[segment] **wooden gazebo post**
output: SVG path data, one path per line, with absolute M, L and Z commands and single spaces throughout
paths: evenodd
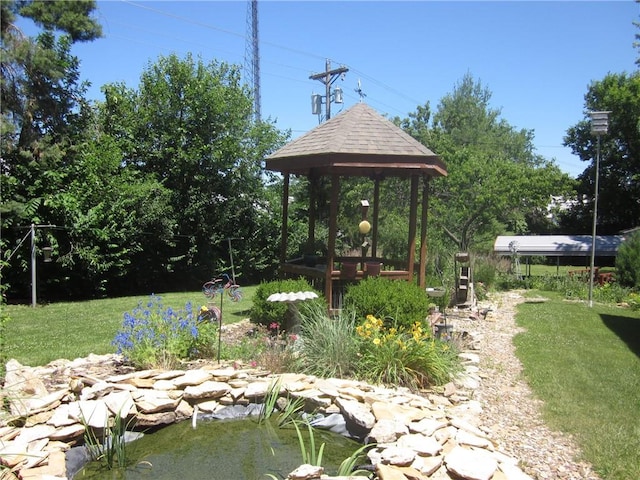
M 280 264 L 284 264 L 286 260 L 287 243 L 288 229 L 288 199 L 289 195 L 290 173 L 285 173 L 283 181 L 282 210 L 281 242 L 280 257 Z
M 309 174 L 310 188 L 309 202 L 308 229 L 307 249 L 306 253 L 311 255 L 315 254 L 315 223 L 317 203 L 318 177 L 312 169 Z
M 422 198 L 421 227 L 420 244 L 420 261 L 419 284 L 420 288 L 426 288 L 426 273 L 427 251 L 427 231 L 428 209 L 428 195 L 429 177 L 424 174 L 423 179 Z
M 334 173 L 331 177 L 331 192 L 330 196 L 331 200 L 330 207 L 329 236 L 328 240 L 325 276 L 325 296 L 330 306 L 332 303 L 332 276 L 335 254 L 335 247 L 337 231 L 337 223 L 338 201 L 340 186 L 340 176 Z
M 414 274 L 415 254 L 416 241 L 417 221 L 418 186 L 418 177 L 412 174 L 411 179 L 410 208 L 408 252 L 408 263 L 407 267 L 408 273 L 408 281 L 412 283 Z
M 379 211 L 380 180 L 378 176 L 375 177 L 374 184 L 373 216 L 372 220 L 373 224 L 372 229 L 373 229 L 372 236 L 372 257 L 375 258 L 377 257 L 378 229 Z

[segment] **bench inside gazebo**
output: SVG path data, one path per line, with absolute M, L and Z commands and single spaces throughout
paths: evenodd
M 346 283 L 360 280 L 371 275 L 379 275 L 392 279 L 415 281 L 424 289 L 427 252 L 427 233 L 428 189 L 430 178 L 448 174 L 444 162 L 430 150 L 364 103 L 359 103 L 289 143 L 266 159 L 266 169 L 283 174 L 281 250 L 280 248 L 280 276 L 285 277 L 306 277 L 318 290 L 323 291 L 331 309 L 341 308 L 341 291 Z M 308 236 L 307 245 L 315 245 L 316 215 L 318 208 L 318 186 L 321 177 L 327 177 L 330 184 L 328 238 L 325 256 L 306 255 L 295 259 L 287 259 L 289 191 L 291 174 L 309 178 Z M 372 213 L 368 216 L 368 205 L 363 202 L 363 218 L 367 218 L 366 224 L 360 226 L 362 231 L 370 229 L 371 244 L 365 256 L 336 256 L 337 221 L 341 180 L 347 177 L 369 178 L 373 183 Z M 410 183 L 410 206 L 407 221 L 407 252 L 405 261 L 392 261 L 378 255 L 378 221 L 380 217 L 380 184 L 390 177 L 405 179 Z M 418 217 L 420 222 L 418 263 L 415 257 L 418 238 Z

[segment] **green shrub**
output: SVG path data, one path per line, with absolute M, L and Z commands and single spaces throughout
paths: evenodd
M 409 329 L 417 321 L 424 321 L 428 314 L 430 300 L 425 291 L 413 283 L 400 280 L 391 280 L 379 277 L 365 279 L 348 287 L 344 297 L 344 308 L 354 311 L 359 319 L 364 319 L 368 314 L 379 318 L 388 319 L 393 319 L 397 325 Z
M 265 282 L 258 286 L 253 297 L 253 303 L 250 313 L 250 318 L 252 322 L 263 325 L 273 330 L 278 330 L 284 327 L 289 310 L 289 304 L 285 302 L 269 302 L 266 298 L 275 293 L 280 293 L 304 291 L 312 291 L 318 294 L 319 298 L 310 302 L 324 302 L 321 294 L 312 288 L 308 281 L 300 278 L 298 279 L 288 279 Z
M 616 259 L 616 278 L 619 283 L 625 286 L 635 289 L 640 289 L 640 232 L 636 232 L 626 238 L 619 247 Z
M 631 309 L 632 310 L 636 311 L 640 311 L 640 294 L 631 292 L 631 294 L 630 292 L 625 300 L 628 304 Z
M 598 302 L 603 303 L 620 303 L 624 301 L 628 298 L 629 290 L 621 285 L 616 283 L 606 283 L 602 285 L 595 285 L 593 292 L 593 299 Z
M 495 284 L 495 289 L 499 291 L 505 291 L 517 289 L 524 289 L 528 288 L 528 281 L 525 279 L 521 279 L 514 275 L 501 273 L 496 277 Z

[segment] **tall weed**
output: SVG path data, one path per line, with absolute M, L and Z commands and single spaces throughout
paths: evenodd
M 100 440 L 94 430 L 89 426 L 87 421 L 83 417 L 81 420 L 85 428 L 84 441 L 90 456 L 91 460 L 101 462 L 109 471 L 115 467 L 125 467 L 127 463 L 126 450 L 126 430 L 133 425 L 134 417 L 127 423 L 118 411 L 114 419 L 109 419 L 103 430 L 102 440 Z

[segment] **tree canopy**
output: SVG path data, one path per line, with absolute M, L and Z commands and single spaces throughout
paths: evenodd
M 532 224 L 540 224 L 540 218 L 544 216 L 552 195 L 571 192 L 572 180 L 553 163 L 536 154 L 532 142 L 534 136 L 532 130 L 518 130 L 500 117 L 500 110 L 490 107 L 491 91 L 467 73 L 450 93 L 442 98 L 431 122 L 431 113 L 429 104 L 420 107 L 399 123 L 407 132 L 433 150 L 445 160 L 450 175 L 432 181 L 431 219 L 436 230 L 441 232 L 461 251 L 481 246 L 483 241 L 492 242 L 496 235 L 509 231 L 517 233 L 530 232 Z
M 119 84 L 103 86 L 105 101 L 91 104 L 85 99 L 86 85 L 80 81 L 80 63 L 71 52 L 74 42 L 92 40 L 101 34 L 100 26 L 91 16 L 96 2 L 31 1 L 2 3 L 2 103 L 2 199 L 1 208 L 3 258 L 7 258 L 31 224 L 56 225 L 37 231 L 37 246 L 52 245 L 57 260 L 49 266 L 39 288 L 51 298 L 91 296 L 153 291 L 199 284 L 221 269 L 229 269 L 230 254 L 226 240 L 233 237 L 236 266 L 252 281 L 273 269 L 279 227 L 267 205 L 260 161 L 287 138 L 269 121 L 256 123 L 252 119 L 250 91 L 241 83 L 238 68 L 224 63 L 195 61 L 192 57 L 161 57 L 142 72 L 138 90 Z M 19 248 L 10 264 L 2 270 L 3 279 L 24 295 L 29 281 L 29 251 Z M 30 17 L 42 30 L 35 38 L 24 37 L 13 24 L 17 16 Z
M 273 242 L 274 228 L 266 208 L 261 163 L 264 157 L 283 142 L 285 137 L 268 122 L 253 123 L 251 94 L 241 82 L 238 67 L 217 62 L 206 63 L 189 55 L 182 59 L 170 54 L 149 65 L 142 74 L 138 90 L 119 84 L 103 86 L 106 99 L 101 109 L 101 129 L 114 139 L 123 153 L 123 161 L 126 166 L 144 174 L 150 174 L 172 193 L 170 201 L 175 213 L 176 246 L 172 256 L 174 267 L 187 277 L 196 276 L 202 279 L 214 274 L 214 269 L 229 268 L 228 238 L 235 238 L 237 264 L 249 275 L 262 270 L 265 256 L 261 248 L 271 252 L 276 248 Z
M 598 137 L 592 134 L 589 112 L 596 111 L 608 111 L 609 125 L 607 133 L 600 136 L 600 152 L 598 222 L 598 234 L 615 234 L 638 225 L 640 212 L 640 70 L 632 73 L 610 73 L 604 79 L 592 82 L 585 96 L 585 118 L 577 124 L 568 129 L 564 142 L 583 162 L 588 162 L 588 166 L 579 177 L 578 200 L 575 206 L 563 221 L 563 225 L 572 233 L 583 233 L 590 232 L 593 216 L 593 200 L 595 192 L 595 170 L 598 151 Z

